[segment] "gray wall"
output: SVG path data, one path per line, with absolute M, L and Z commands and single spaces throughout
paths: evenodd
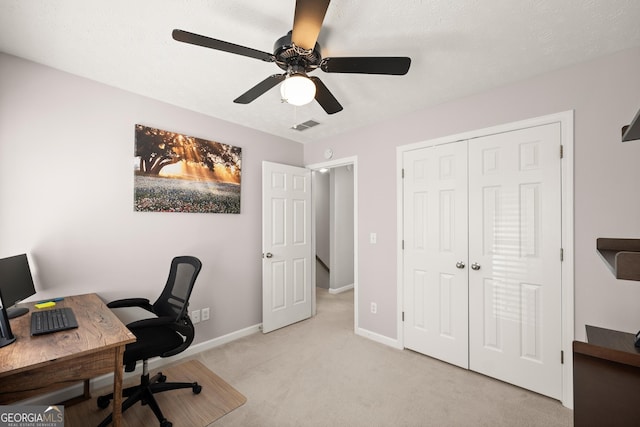
M 331 169 L 330 185 L 331 191 L 330 234 L 331 244 L 330 289 L 338 289 L 354 284 L 354 205 L 353 174 L 351 166 L 342 166 Z
M 315 242 L 316 256 L 328 267 L 330 263 L 330 175 L 329 171 L 322 173 L 318 171 L 314 171 L 312 188 L 314 200 L 315 218 Z M 322 265 L 316 264 L 316 286 L 322 288 L 328 289 L 330 285 L 329 280 L 329 274 Z
M 199 340 L 215 337 L 261 322 L 260 253 L 260 164 L 262 160 L 293 164 L 324 162 L 323 151 L 332 147 L 335 159 L 358 156 L 359 305 L 366 308 L 372 300 L 378 303 L 378 314 L 359 309 L 359 327 L 389 338 L 396 338 L 397 324 L 396 243 L 396 146 L 569 110 L 575 110 L 575 298 L 576 338 L 583 338 L 585 323 L 634 332 L 640 328 L 640 283 L 615 280 L 596 253 L 596 237 L 640 237 L 640 142 L 620 143 L 620 127 L 631 120 L 640 107 L 640 49 L 633 49 L 377 124 L 305 146 L 151 100 L 6 55 L 0 54 L 0 256 L 30 251 L 36 265 L 36 284 L 43 296 L 95 291 L 107 299 L 137 294 L 155 297 L 159 283 L 164 283 L 170 258 L 186 252 L 201 257 L 205 265 L 191 307 L 211 306 L 212 322 L 199 325 Z M 133 124 L 140 123 L 243 147 L 242 215 L 133 213 L 132 204 Z M 422 91 L 437 83 L 426 76 Z M 369 244 L 370 232 L 377 232 L 377 245 Z
M 265 160 L 296 165 L 302 165 L 303 149 L 301 144 L 255 131 L 139 96 L 4 54 L 0 54 L 0 257 L 25 252 L 30 253 L 33 264 L 38 298 L 78 293 L 96 292 L 106 300 L 135 295 L 156 298 L 166 279 L 170 262 L 175 255 L 190 254 L 202 259 L 203 267 L 192 298 L 191 309 L 211 307 L 211 321 L 197 325 L 197 340 L 202 341 L 258 324 L 261 319 L 261 162 Z M 133 159 L 134 127 L 138 123 L 242 147 L 241 214 L 199 214 L 137 213 L 133 211 Z
M 584 339 L 584 324 L 590 324 L 632 332 L 640 330 L 640 283 L 615 279 L 599 257 L 595 248 L 597 237 L 640 237 L 640 141 L 620 143 L 620 127 L 629 123 L 640 108 L 640 49 L 636 48 L 486 92 L 343 134 L 331 139 L 304 145 L 305 164 L 321 163 L 325 148 L 333 149 L 335 159 L 358 156 L 359 304 L 359 327 L 390 338 L 397 338 L 396 229 L 396 147 L 406 144 L 575 109 L 575 154 L 574 158 L 575 204 L 575 325 L 577 338 Z M 418 89 L 428 91 L 430 86 L 438 83 L 425 76 L 425 84 Z M 366 309 L 373 300 L 378 303 L 378 313 L 374 315 Z M 377 232 L 377 244 L 371 245 L 368 238 L 370 232 Z

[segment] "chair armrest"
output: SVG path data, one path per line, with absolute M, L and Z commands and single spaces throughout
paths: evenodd
M 144 309 L 153 313 L 153 308 L 148 299 L 144 298 L 129 298 L 123 299 L 113 301 L 108 303 L 107 306 L 109 308 L 118 308 L 135 307 L 139 307 Z

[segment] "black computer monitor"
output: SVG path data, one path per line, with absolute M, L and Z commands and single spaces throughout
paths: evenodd
M 23 307 L 12 307 L 17 303 L 35 294 L 36 293 L 26 253 L 6 258 L 0 259 L 0 289 L 2 297 L 2 307 L 5 307 L 8 318 L 14 318 L 26 314 L 29 310 Z
M 16 339 L 12 332 L 9 320 L 7 314 L 6 310 L 3 305 L 0 309 L 0 347 L 4 347 L 16 341 Z M 2 299 L 1 290 L 0 292 L 0 305 L 2 305 L 1 301 Z

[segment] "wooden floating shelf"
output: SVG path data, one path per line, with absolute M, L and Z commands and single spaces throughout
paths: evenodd
M 618 279 L 633 280 L 640 281 L 640 239 L 601 238 L 597 238 L 597 249 L 600 254 L 614 275 Z
M 630 125 L 624 126 L 622 129 L 622 142 L 625 142 L 640 139 L 640 109 L 632 121 Z

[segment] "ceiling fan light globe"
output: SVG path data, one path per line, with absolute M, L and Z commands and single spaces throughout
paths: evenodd
M 308 104 L 315 98 L 316 88 L 314 82 L 305 76 L 301 75 L 294 75 L 287 78 L 281 85 L 281 97 L 286 102 L 293 105 L 300 106 Z

